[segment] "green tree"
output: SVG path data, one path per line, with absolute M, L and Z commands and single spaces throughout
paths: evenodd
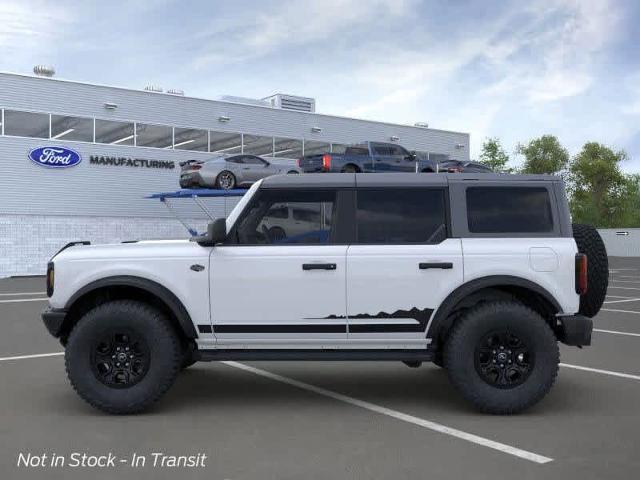
M 570 158 L 569 153 L 560 143 L 555 135 L 544 135 L 530 141 L 525 145 L 519 143 L 516 152 L 525 156 L 524 164 L 521 173 L 530 174 L 557 174 L 562 172 L 566 169 Z
M 514 169 L 507 167 L 507 165 L 510 159 L 508 154 L 505 151 L 501 144 L 500 140 L 496 137 L 486 139 L 482 146 L 482 151 L 479 157 L 479 162 L 491 168 L 494 172 L 505 173 L 511 173 Z
M 570 204 L 574 223 L 588 223 L 598 227 L 632 227 L 640 225 L 640 177 L 636 175 L 625 175 L 620 168 L 620 163 L 626 160 L 628 155 L 623 151 L 614 151 L 608 147 L 596 142 L 590 142 L 585 144 L 579 154 L 574 157 L 569 168 L 569 175 L 571 199 Z

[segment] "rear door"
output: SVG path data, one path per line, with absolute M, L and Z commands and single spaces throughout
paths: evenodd
M 428 342 L 425 336 L 426 327 L 435 309 L 452 290 L 462 282 L 463 272 L 461 240 L 448 237 L 447 191 L 444 186 L 397 188 L 358 188 L 356 192 L 356 242 L 349 247 L 347 255 L 347 308 L 349 340 L 373 347 L 380 345 L 402 348 L 424 348 Z

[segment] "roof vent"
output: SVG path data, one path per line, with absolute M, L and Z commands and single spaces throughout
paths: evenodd
M 167 89 L 167 94 L 175 95 L 180 96 L 184 96 L 184 91 L 180 89 L 169 89 L 168 91 Z
M 158 93 L 162 93 L 163 91 L 162 87 L 155 85 L 148 85 L 143 89 L 146 91 L 154 92 Z
M 276 94 L 262 99 L 269 102 L 272 107 L 303 112 L 315 112 L 315 99 L 307 97 L 303 97 L 284 94 Z
M 428 128 L 429 126 L 427 122 L 416 122 L 414 125 L 414 126 L 422 128 Z
M 53 66 L 40 65 L 36 65 L 33 69 L 34 74 L 38 76 L 47 77 L 53 77 L 55 74 L 55 70 Z

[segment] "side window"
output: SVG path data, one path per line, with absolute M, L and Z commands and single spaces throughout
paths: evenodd
M 446 215 L 445 190 L 436 188 L 428 189 L 419 188 L 402 190 L 390 189 L 371 190 L 365 189 L 357 191 L 357 209 L 356 213 L 357 233 L 357 242 L 365 244 L 428 244 L 439 243 L 447 238 Z
M 334 231 L 334 222 L 336 203 L 336 191 L 297 191 L 293 190 L 273 191 L 266 190 L 259 192 L 257 200 L 250 206 L 239 221 L 234 237 L 239 245 L 302 244 L 331 244 Z
M 541 187 L 472 187 L 466 189 L 466 200 L 469 231 L 473 233 L 544 233 L 553 231 L 553 219 L 548 189 Z
M 373 153 L 377 155 L 382 155 L 386 156 L 391 154 L 389 147 L 385 145 L 381 145 L 376 144 L 372 145 Z
M 265 161 L 257 157 L 253 156 L 245 156 L 243 158 L 243 162 L 241 162 L 245 164 L 258 165 L 265 165 Z
M 245 163 L 243 159 L 245 157 L 241 156 L 231 156 L 233 157 L 228 157 L 226 158 L 226 162 L 240 164 Z
M 390 154 L 394 156 L 400 156 L 404 157 L 409 155 L 408 151 L 407 151 L 402 147 L 400 146 L 394 145 L 388 147 L 390 151 Z

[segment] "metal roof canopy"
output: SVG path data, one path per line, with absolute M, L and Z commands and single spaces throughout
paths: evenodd
M 143 198 L 154 199 L 159 199 L 167 208 L 171 215 L 175 218 L 186 228 L 190 235 L 198 237 L 199 233 L 182 219 L 170 204 L 169 200 L 174 199 L 192 199 L 211 221 L 216 220 L 212 214 L 200 200 L 200 198 L 235 197 L 241 197 L 248 191 L 243 189 L 220 190 L 208 189 L 183 189 L 173 192 L 162 192 L 149 195 Z

